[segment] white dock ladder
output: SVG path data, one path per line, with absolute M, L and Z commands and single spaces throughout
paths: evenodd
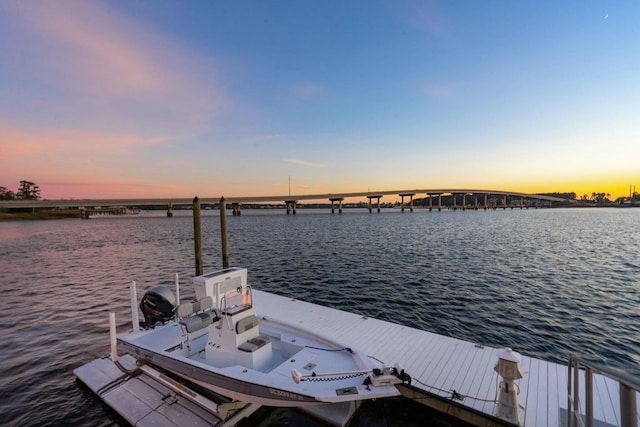
M 584 367 L 584 409 L 585 407 L 584 420 L 580 413 L 580 386 L 579 382 L 580 374 L 580 360 L 574 356 L 570 356 L 568 364 L 568 412 L 567 427 L 594 427 L 593 402 L 593 377 L 594 371 L 599 374 L 603 375 L 619 383 L 619 393 L 620 427 L 638 427 L 638 414 L 636 400 L 636 393 L 640 392 L 640 384 L 637 379 L 633 379 L 625 376 L 610 369 L 604 368 L 595 368 L 585 363 L 581 363 Z

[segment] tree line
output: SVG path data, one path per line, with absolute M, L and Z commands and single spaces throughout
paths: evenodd
M 38 186 L 33 182 L 25 180 L 21 180 L 17 192 L 14 192 L 3 186 L 0 186 L 0 200 L 38 200 L 41 198 L 40 194 L 40 190 Z

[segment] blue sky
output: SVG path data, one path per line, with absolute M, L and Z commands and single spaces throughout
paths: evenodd
M 420 188 L 471 188 L 529 192 L 573 191 L 577 193 L 608 192 L 615 196 L 628 195 L 629 185 L 640 181 L 640 1 L 515 2 L 511 1 L 254 1 L 232 2 L 32 1 L 0 0 L 0 185 L 13 189 L 22 178 L 37 182 L 45 198 L 239 196 L 287 194 L 290 176 L 293 194 L 331 193 Z

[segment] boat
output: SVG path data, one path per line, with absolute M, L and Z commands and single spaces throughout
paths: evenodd
M 411 382 L 411 377 L 398 365 L 385 365 L 352 347 L 298 325 L 285 322 L 273 316 L 261 316 L 254 306 L 246 268 L 231 267 L 193 278 L 196 301 L 177 304 L 175 295 L 166 287 L 156 286 L 146 291 L 139 305 L 145 319 L 141 327 L 117 335 L 117 342 L 120 347 L 143 363 L 158 367 L 223 396 L 237 401 L 277 407 L 298 407 L 400 396 L 396 384 Z

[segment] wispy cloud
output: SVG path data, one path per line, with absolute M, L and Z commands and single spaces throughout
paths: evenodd
M 0 123 L 0 149 L 4 161 L 9 162 L 16 159 L 43 158 L 53 155 L 68 156 L 89 155 L 93 157 L 108 154 L 120 154 L 128 152 L 132 148 L 138 146 L 146 146 L 164 143 L 172 139 L 167 136 L 153 136 L 149 137 L 128 133 L 104 133 L 61 128 L 38 130 L 27 130 Z
M 290 94 L 299 99 L 313 99 L 319 97 L 325 93 L 325 88 L 319 84 L 308 82 L 303 83 L 299 83 L 293 84 L 289 86 L 289 90 Z
M 419 30 L 435 36 L 444 37 L 449 37 L 451 34 L 450 25 L 444 14 L 439 10 L 433 2 L 426 2 L 418 0 L 413 1 L 393 2 L 394 7 L 390 9 L 391 12 L 400 14 L 399 18 L 413 27 Z M 397 7 L 400 3 L 405 7 Z
M 297 165 L 302 166 L 315 168 L 324 167 L 324 165 L 303 160 L 297 159 L 285 159 L 286 162 Z
M 141 121 L 149 118 L 163 122 L 165 129 L 171 121 L 173 126 L 193 126 L 195 122 L 206 123 L 211 121 L 211 117 L 230 103 L 229 98 L 216 81 L 216 71 L 211 63 L 184 46 L 178 44 L 158 30 L 120 15 L 118 11 L 96 2 L 68 0 L 56 2 L 10 2 L 6 9 L 20 24 L 20 38 L 24 40 L 24 48 L 31 58 L 26 60 L 34 79 L 38 79 L 50 89 L 56 89 L 67 103 L 71 96 L 76 105 L 128 120 L 133 113 Z M 64 108 L 62 101 L 57 108 Z
M 448 98 L 452 96 L 455 92 L 454 87 L 448 84 L 444 83 L 431 83 L 422 85 L 421 92 L 430 97 L 435 98 Z

